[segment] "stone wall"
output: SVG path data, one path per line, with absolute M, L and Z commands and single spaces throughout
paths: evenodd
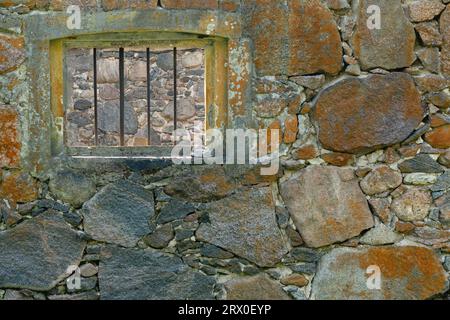
M 111 1 L 28 1 L 14 0 L 0 3 L 0 231 L 0 299 L 378 299 L 448 299 L 448 273 L 450 269 L 450 117 L 450 5 L 448 0 L 305 0 Z M 44 23 L 48 12 L 58 15 L 69 4 L 80 5 L 89 22 L 82 32 L 88 33 L 98 26 L 105 32 L 121 29 L 120 17 L 136 12 L 136 25 L 143 23 L 139 15 L 157 11 L 160 16 L 173 18 L 158 22 L 165 31 L 202 30 L 205 35 L 229 34 L 228 127 L 282 129 L 281 168 L 276 176 L 262 176 L 258 166 L 175 166 L 169 161 L 93 159 L 85 161 L 56 156 L 48 167 L 40 159 L 47 156 L 33 138 L 53 125 L 42 116 L 49 93 L 36 99 L 36 92 L 46 92 L 47 75 L 35 73 L 46 68 L 29 58 L 37 48 L 32 43 L 35 23 Z M 381 29 L 369 29 L 367 7 L 375 3 L 381 10 Z M 368 288 L 367 281 L 375 265 L 381 273 L 381 288 Z M 74 289 L 66 280 L 79 267 L 81 286 Z M 59 19 L 61 25 L 47 24 L 56 39 L 65 25 L 65 19 Z M 186 21 L 186 15 L 199 16 L 201 21 Z M 103 28 L 114 14 L 115 23 Z M 92 24 L 96 14 L 104 19 Z M 37 43 L 44 48 L 47 38 Z M 124 30 L 135 21 L 127 21 Z

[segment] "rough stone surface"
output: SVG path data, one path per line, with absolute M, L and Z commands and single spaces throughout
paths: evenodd
M 445 149 L 450 148 L 450 124 L 448 125 L 442 126 L 434 129 L 430 132 L 425 135 L 425 141 L 429 143 L 432 147 L 443 149 Z
M 139 186 L 126 181 L 120 181 L 120 182 L 106 186 L 83 206 L 84 226 L 87 233 L 97 240 L 129 247 L 135 246 L 138 240 L 150 232 L 149 220 L 155 215 L 153 194 Z
M 4 167 L 13 168 L 18 167 L 20 160 L 20 152 L 21 144 L 19 135 L 18 124 L 18 115 L 17 111 L 10 107 L 6 106 L 0 105 L 0 141 L 2 142 L 0 145 L 0 168 Z
M 358 235 L 364 230 L 371 228 L 374 223 L 368 204 L 360 188 L 352 170 L 333 167 L 312 166 L 305 169 L 287 181 L 281 184 L 281 194 L 298 229 L 305 243 L 311 247 L 321 247 L 334 243 L 344 241 Z M 337 208 L 336 203 L 340 204 Z
M 409 4 L 408 8 L 409 14 L 411 21 L 416 22 L 420 22 L 424 21 L 431 20 L 436 16 L 440 14 L 445 8 L 445 7 L 440 0 L 421 0 L 419 1 L 414 1 Z
M 16 37 L 4 34 L 0 34 L 0 74 L 6 73 L 15 69 L 24 62 L 25 58 L 24 41 L 22 37 Z
M 349 300 L 425 300 L 446 290 L 446 274 L 438 258 L 432 250 L 420 247 L 381 247 L 379 248 L 353 249 L 345 248 L 335 249 L 329 254 L 323 257 L 313 283 L 313 291 L 316 299 L 327 300 L 336 299 Z M 369 266 L 379 266 L 381 271 L 381 290 L 370 290 L 367 286 L 368 277 L 367 270 Z
M 254 39 L 256 52 L 255 63 L 258 74 L 263 75 L 273 75 L 286 74 L 291 75 L 312 74 L 322 72 L 334 74 L 340 72 L 342 61 L 342 51 L 338 29 L 330 11 L 317 0 L 305 0 L 291 1 L 287 4 L 265 0 L 245 0 L 243 7 L 244 16 L 246 20 L 246 26 L 244 30 Z M 279 61 L 275 65 L 274 61 Z
M 148 245 L 153 248 L 160 249 L 167 247 L 170 242 L 175 236 L 175 234 L 173 228 L 171 224 L 167 224 L 156 230 L 150 235 L 149 235 L 144 238 L 144 242 Z
M 424 115 L 420 100 L 420 96 L 410 76 L 402 73 L 393 73 L 389 75 L 373 75 L 363 79 L 346 79 L 341 81 L 322 92 L 316 104 L 314 116 L 318 124 L 319 132 L 319 139 L 325 148 L 340 152 L 351 153 L 367 152 L 379 148 L 401 142 L 407 138 L 419 125 Z
M 17 288 L 23 288 L 40 291 L 50 290 L 60 281 L 70 275 L 66 273 L 69 266 L 77 266 L 81 259 L 86 243 L 81 238 L 78 233 L 71 229 L 61 216 L 51 213 L 47 213 L 23 223 L 12 229 L 0 233 L 0 287 Z
M 5 173 L 4 172 L 2 180 L 0 184 L 0 199 L 2 198 L 8 200 L 10 204 L 14 206 L 18 203 L 25 203 L 33 201 L 38 198 L 38 186 L 35 180 L 29 175 L 23 172 L 17 171 Z
M 224 170 L 221 168 L 207 168 L 198 173 L 190 171 L 175 178 L 165 187 L 165 192 L 169 195 L 179 198 L 187 199 L 196 202 L 207 202 L 207 201 L 220 199 L 231 193 L 235 188 L 235 184 L 230 178 L 226 176 Z
M 82 174 L 77 173 L 72 171 L 61 171 L 56 173 L 49 183 L 49 187 L 52 193 L 59 199 L 74 206 L 74 207 L 79 208 L 94 195 L 96 191 L 96 187 L 94 182 L 88 177 Z
M 448 76 L 450 76 L 450 3 L 441 15 L 440 20 L 440 31 L 443 37 L 443 44 L 441 53 L 442 71 Z
M 370 230 L 360 239 L 360 243 L 364 244 L 377 246 L 380 245 L 393 244 L 400 240 L 401 240 L 401 236 L 396 233 L 383 224 L 379 224 L 374 228 Z
M 281 286 L 266 275 L 259 275 L 251 277 L 246 277 L 234 279 L 229 281 L 224 284 L 226 292 L 226 296 L 227 300 L 246 300 L 250 301 L 277 300 L 290 300 L 289 296 L 283 291 Z
M 143 250 L 128 249 L 110 246 L 102 250 L 102 258 L 99 269 L 99 282 L 102 300 L 171 300 L 175 299 L 188 300 L 209 300 L 213 298 L 212 292 L 215 283 L 214 279 L 190 268 L 184 264 L 180 258 L 149 249 Z
M 399 197 L 393 200 L 392 209 L 399 218 L 404 221 L 409 222 L 420 220 L 423 220 L 428 214 L 432 203 L 432 199 L 429 191 L 419 188 L 413 187 L 409 189 Z
M 397 69 L 410 66 L 415 61 L 414 47 L 416 38 L 413 25 L 409 22 L 404 13 L 400 1 L 396 0 L 361 0 L 359 2 L 358 19 L 355 32 L 352 40 L 352 44 L 355 51 L 355 56 L 358 58 L 362 68 L 366 70 L 380 67 L 389 70 Z M 368 29 L 368 22 L 374 13 L 367 9 L 372 5 L 377 5 L 381 10 L 382 24 L 380 29 Z
M 249 260 L 260 266 L 272 266 L 281 260 L 282 257 L 288 250 L 285 240 L 278 226 L 276 221 L 274 201 L 269 187 L 260 189 L 246 190 L 240 191 L 234 195 L 222 200 L 209 204 L 207 207 L 209 222 L 201 224 L 196 234 L 199 240 L 208 242 Z
M 431 173 L 442 173 L 445 169 L 441 166 L 433 159 L 429 155 L 423 154 L 419 154 L 414 158 L 403 162 L 399 164 L 399 168 L 402 173 L 412 173 L 416 172 Z
M 382 166 L 375 169 L 364 178 L 361 182 L 361 187 L 364 192 L 369 195 L 374 195 L 382 193 L 387 191 L 392 190 L 400 186 L 402 182 L 402 174 L 386 166 Z

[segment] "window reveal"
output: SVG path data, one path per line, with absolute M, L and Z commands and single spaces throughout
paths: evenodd
M 156 146 L 171 145 L 173 140 L 173 128 L 186 129 L 191 132 L 204 132 L 205 124 L 205 61 L 204 50 L 199 48 L 186 49 L 168 48 L 160 48 L 153 50 L 143 47 L 121 47 L 119 48 L 71 48 L 67 51 L 66 62 L 66 78 L 68 82 L 66 89 L 66 109 L 65 144 L 70 147 L 115 146 L 119 147 Z

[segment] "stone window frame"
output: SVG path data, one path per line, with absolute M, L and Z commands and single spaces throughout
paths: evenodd
M 242 38 L 241 19 L 238 13 L 218 10 L 184 9 L 163 10 L 159 9 L 147 10 L 119 10 L 112 12 L 87 12 L 82 15 L 82 29 L 67 29 L 68 14 L 63 12 L 42 12 L 24 17 L 21 26 L 23 30 L 27 52 L 27 71 L 30 88 L 28 103 L 31 107 L 27 114 L 21 115 L 25 133 L 23 140 L 27 147 L 22 150 L 22 156 L 28 170 L 36 177 L 46 178 L 55 166 L 69 166 L 73 165 L 89 166 L 98 164 L 98 162 L 77 159 L 62 152 L 61 148 L 64 144 L 61 138 L 61 99 L 64 88 L 56 84 L 61 83 L 62 73 L 54 73 L 53 70 L 63 68 L 61 40 L 91 35 L 147 32 L 148 33 L 166 33 L 195 35 L 206 38 L 214 39 L 214 61 L 209 61 L 218 77 L 213 77 L 214 85 L 214 95 L 208 98 L 213 104 L 205 107 L 210 109 L 206 115 L 209 128 L 219 128 L 224 130 L 230 126 L 240 125 L 243 121 L 242 116 L 237 117 L 233 114 L 236 106 L 241 106 L 250 96 L 251 78 L 240 79 L 239 87 L 241 92 L 234 85 L 235 71 L 244 68 L 251 74 L 250 49 L 247 40 Z
M 65 111 L 67 107 L 67 71 L 65 59 L 69 49 L 78 48 L 95 48 L 99 49 L 106 48 L 133 47 L 150 47 L 154 50 L 165 48 L 176 48 L 180 50 L 193 48 L 204 49 L 205 77 L 205 104 L 206 108 L 205 125 L 205 136 L 207 129 L 212 128 L 224 129 L 224 126 L 216 126 L 220 117 L 225 115 L 218 114 L 223 110 L 217 110 L 216 106 L 220 104 L 218 91 L 226 92 L 226 74 L 217 74 L 216 69 L 217 64 L 226 64 L 226 56 L 220 53 L 218 47 L 226 46 L 226 39 L 215 37 L 191 34 L 166 32 L 140 32 L 136 33 L 105 33 L 93 35 L 86 35 L 63 39 L 51 40 L 51 65 L 52 111 L 54 120 L 57 125 L 53 127 L 52 142 L 53 157 L 62 154 L 74 157 L 118 157 L 141 158 L 170 158 L 172 146 L 116 146 L 112 147 L 104 146 L 71 147 L 66 145 L 64 135 Z M 63 77 L 57 76 L 63 74 Z

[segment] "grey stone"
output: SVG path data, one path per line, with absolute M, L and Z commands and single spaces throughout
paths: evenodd
M 119 81 L 119 60 L 117 59 L 101 59 L 96 63 L 98 63 L 98 67 L 97 65 L 98 71 L 97 80 L 99 84 L 106 83 L 118 83 Z
M 116 132 L 116 133 L 120 131 L 120 121 L 119 123 L 120 109 L 119 102 L 115 101 L 108 101 L 105 103 L 99 105 L 98 110 L 98 126 L 100 130 L 107 132 Z M 138 121 L 137 116 L 133 108 L 129 103 L 125 103 L 125 122 L 124 124 L 125 134 L 133 135 L 137 133 L 138 129 Z
M 184 240 L 189 239 L 194 236 L 195 230 L 181 229 L 177 229 L 176 231 L 176 235 L 175 237 L 177 241 L 181 241 Z
M 447 287 L 447 277 L 441 263 L 433 250 L 421 247 L 373 247 L 360 249 L 342 248 L 336 249 L 324 256 L 319 264 L 319 268 L 313 280 L 312 291 L 315 299 L 320 300 L 425 300 L 445 291 Z M 374 274 L 368 267 L 377 266 L 381 271 L 381 290 L 371 290 L 367 285 L 369 277 Z
M 198 272 L 185 265 L 181 259 L 175 256 L 161 253 L 152 249 L 142 250 L 127 249 L 116 247 L 107 247 L 102 252 L 103 257 L 99 269 L 99 280 L 101 296 L 101 300 L 208 300 L 213 299 L 213 287 L 215 283 L 214 279 Z
M 128 247 L 133 247 L 141 238 L 151 232 L 149 222 L 155 214 L 153 194 L 140 186 L 124 180 L 105 187 L 83 206 L 84 226 L 87 233 L 95 240 L 108 242 Z
M 66 222 L 67 222 L 73 226 L 76 227 L 80 225 L 82 221 L 82 216 L 76 212 L 72 211 L 63 213 L 63 216 Z
M 78 126 L 79 127 L 84 127 L 88 125 L 93 123 L 93 118 L 92 118 L 87 114 L 83 112 L 79 111 L 76 111 L 68 113 L 67 117 L 67 121 Z
M 174 232 L 171 224 L 166 224 L 149 235 L 144 238 L 144 242 L 149 246 L 157 249 L 161 249 L 167 247 L 170 242 L 174 237 Z
M 289 268 L 294 272 L 304 274 L 313 274 L 316 272 L 317 268 L 317 264 L 315 263 L 301 263 L 303 264 L 298 264 L 290 265 Z
M 157 219 L 157 224 L 164 224 L 176 220 L 182 219 L 194 212 L 195 212 L 195 208 L 192 204 L 174 199 L 167 204 L 167 205 L 162 208 L 160 213 Z
M 250 301 L 277 300 L 290 300 L 289 296 L 284 292 L 280 284 L 272 280 L 265 274 L 255 276 L 238 278 L 227 281 L 224 285 L 226 292 L 226 300 L 246 300 Z
M 418 172 L 425 173 L 440 173 L 444 172 L 444 168 L 428 155 L 426 154 L 418 154 L 415 158 L 401 162 L 398 166 L 402 173 L 414 173 Z
M 275 207 L 272 193 L 270 188 L 260 188 L 258 189 L 242 190 L 231 196 L 222 200 L 208 204 L 206 211 L 208 212 L 209 222 L 202 223 L 199 228 L 196 235 L 198 240 L 210 243 L 225 249 L 258 265 L 264 267 L 273 265 L 281 260 L 282 256 L 288 252 L 287 244 L 276 222 Z
M 87 264 L 83 264 L 80 268 L 80 272 L 82 277 L 91 277 L 97 274 L 98 272 L 98 267 L 90 263 L 85 263 Z
M 281 194 L 295 224 L 307 246 L 316 248 L 343 241 L 357 236 L 364 230 L 371 228 L 375 224 L 366 199 L 360 188 L 352 170 L 333 167 L 310 166 L 282 183 L 280 188 Z
M 379 224 L 374 228 L 368 231 L 365 235 L 360 238 L 360 243 L 370 245 L 380 245 L 393 244 L 401 240 L 401 236 L 393 231 L 383 224 Z
M 77 292 L 90 291 L 96 288 L 97 284 L 97 277 L 84 278 L 84 277 L 80 279 L 80 286 L 81 287 L 72 289 L 73 288 L 67 288 L 68 293 L 73 293 Z
M 447 170 L 445 173 L 440 176 L 436 182 L 430 189 L 432 192 L 445 191 L 449 189 L 450 189 L 450 170 Z
M 74 109 L 77 110 L 83 111 L 88 109 L 92 107 L 93 104 L 92 103 L 90 100 L 82 99 L 75 101 L 74 105 Z
M 213 245 L 207 244 L 201 248 L 201 255 L 207 257 L 211 258 L 224 259 L 229 259 L 233 258 L 233 254 L 215 246 Z
M 291 252 L 292 257 L 296 259 L 297 261 L 308 262 L 316 262 L 321 258 L 322 254 L 316 250 L 311 249 L 307 248 L 294 248 Z
M 12 229 L 0 233 L 0 287 L 13 288 L 25 288 L 40 291 L 48 291 L 69 275 L 67 271 L 69 266 L 79 266 L 86 243 L 76 231 L 72 230 L 60 215 L 45 213 L 38 217 L 24 222 Z
M 72 301 L 95 300 L 99 300 L 100 296 L 100 295 L 97 291 L 91 290 L 93 291 L 84 292 L 76 294 L 56 295 L 52 295 L 48 296 L 49 301 L 50 300 L 59 301 Z
M 174 63 L 173 54 L 171 53 L 162 53 L 164 54 L 159 54 L 158 57 L 157 63 L 158 67 L 164 70 L 164 71 L 168 71 L 173 70 L 173 65 L 174 67 L 173 61 Z
M 73 171 L 58 171 L 51 179 L 49 185 L 50 190 L 56 197 L 64 202 L 68 203 L 77 208 L 82 206 L 82 204 L 91 198 L 95 194 L 96 188 L 95 183 L 89 178 L 83 174 L 78 173 Z

